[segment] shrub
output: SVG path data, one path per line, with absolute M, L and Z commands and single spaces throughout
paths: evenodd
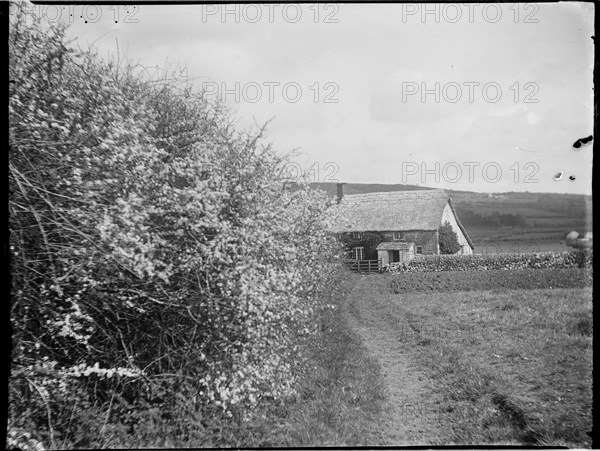
M 361 232 L 361 238 L 353 238 L 352 233 L 346 233 L 340 234 L 339 238 L 347 255 L 350 255 L 351 250 L 356 247 L 363 247 L 364 251 L 363 258 L 366 260 L 374 260 L 378 259 L 378 254 L 376 249 L 382 240 L 381 234 L 373 232 Z
M 454 231 L 449 221 L 445 221 L 444 224 L 439 227 L 438 232 L 438 241 L 441 254 L 456 254 L 461 248 L 460 244 L 459 244 L 457 235 Z
M 251 415 L 260 400 L 283 400 L 294 394 L 295 366 L 303 362 L 297 344 L 314 332 L 319 296 L 338 257 L 336 240 L 328 234 L 330 199 L 304 184 L 291 191 L 278 170 L 287 161 L 262 142 L 264 129 L 242 133 L 233 128 L 222 105 L 207 102 L 185 79 L 151 77 L 141 68 L 99 59 L 92 51 L 76 50 L 65 43 L 64 28 L 28 22 L 17 6 L 10 25 L 9 157 L 11 278 L 12 373 L 9 385 L 9 426 L 31 431 L 52 447 L 88 447 L 117 446 L 137 440 L 138 446 L 161 446 L 173 439 L 183 446 L 208 434 L 207 418 L 243 418 Z

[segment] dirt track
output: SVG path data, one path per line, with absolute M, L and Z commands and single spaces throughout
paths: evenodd
M 431 393 L 429 377 L 415 367 L 397 345 L 400 340 L 404 339 L 402 331 L 406 331 L 409 324 L 401 324 L 402 319 L 387 310 L 389 306 L 385 301 L 390 296 L 389 289 L 381 284 L 384 278 L 373 276 L 359 276 L 359 280 L 347 300 L 347 312 L 349 325 L 362 339 L 371 356 L 378 360 L 382 368 L 388 392 L 388 402 L 386 420 L 379 427 L 375 434 L 382 439 L 377 445 L 416 445 L 443 444 L 441 430 L 442 426 L 432 410 L 438 403 L 438 399 Z

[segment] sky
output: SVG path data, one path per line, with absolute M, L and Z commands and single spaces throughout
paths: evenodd
M 306 171 L 310 181 L 327 182 L 406 184 L 483 192 L 523 191 L 591 194 L 592 142 L 575 150 L 572 143 L 593 133 L 593 4 L 573 2 L 542 4 L 287 4 L 215 5 L 61 6 L 38 8 L 37 14 L 71 23 L 68 34 L 84 48 L 93 44 L 101 55 L 119 54 L 145 66 L 158 66 L 177 70 L 185 65 L 198 90 L 204 89 L 208 97 L 224 99 L 241 129 L 268 123 L 267 138 L 279 153 L 295 152 L 289 174 Z

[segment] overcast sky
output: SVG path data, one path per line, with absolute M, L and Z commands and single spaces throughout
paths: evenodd
M 485 192 L 517 191 L 591 193 L 592 143 L 575 150 L 572 143 L 593 133 L 593 3 L 559 3 L 555 4 L 455 4 L 425 5 L 394 4 L 212 5 L 140 5 L 128 11 L 121 5 L 118 18 L 114 8 L 75 6 L 73 18 L 63 11 L 61 19 L 72 21 L 69 36 L 78 38 L 83 47 L 93 43 L 103 55 L 117 50 L 147 67 L 186 65 L 189 73 L 212 97 L 222 95 L 243 128 L 274 118 L 268 129 L 269 140 L 280 153 L 300 149 L 295 161 L 311 174 L 311 180 L 375 183 L 402 183 Z M 563 172 L 562 180 L 554 180 L 558 172 Z

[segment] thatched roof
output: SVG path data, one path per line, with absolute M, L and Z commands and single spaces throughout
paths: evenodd
M 399 231 L 432 230 L 437 230 L 440 225 L 444 208 L 449 203 L 458 223 L 469 244 L 473 248 L 473 244 L 459 220 L 449 197 L 444 190 L 415 190 L 413 191 L 404 191 L 373 193 L 354 195 L 345 195 L 338 206 L 340 215 L 334 228 L 335 232 Z
M 414 242 L 382 242 L 377 246 L 376 250 L 411 250 L 414 246 Z

